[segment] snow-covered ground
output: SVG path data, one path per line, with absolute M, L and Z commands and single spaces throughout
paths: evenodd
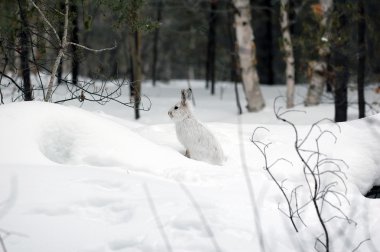
M 289 219 L 282 213 L 287 211 L 286 201 L 277 186 L 264 169 L 264 158 L 250 140 L 255 129 L 261 126 L 267 128 L 257 130 L 253 140 L 271 144 L 267 150 L 268 163 L 272 163 L 283 157 L 292 163 L 280 161 L 270 169 L 289 196 L 297 185 L 297 204 L 303 205 L 310 197 L 301 162 L 294 148 L 295 135 L 291 127 L 276 119 L 273 112 L 273 100 L 286 92 L 283 86 L 262 87 L 268 106 L 260 113 L 247 113 L 237 117 L 233 85 L 218 84 L 216 96 L 210 96 L 201 82 L 192 83 L 196 102 L 195 114 L 213 131 L 221 143 L 227 158 L 224 166 L 216 166 L 186 158 L 182 147 L 176 138 L 173 124 L 167 114 L 168 109 L 179 100 L 179 89 L 187 87 L 187 81 L 175 81 L 170 85 L 160 84 L 153 89 L 147 82 L 142 89 L 151 100 L 152 109 L 142 113 L 139 122 L 133 121 L 133 110 L 114 103 L 103 106 L 92 103 L 81 104 L 77 101 L 61 105 L 39 102 L 18 102 L 0 106 L 0 233 L 8 252 L 37 251 L 55 252 L 80 251 L 96 252 L 125 251 L 131 252 L 146 251 L 206 252 L 211 251 L 313 251 L 317 237 L 324 241 L 323 231 L 311 203 L 300 212 L 304 224 L 298 219 L 294 220 L 300 232 L 296 233 Z M 377 251 L 380 247 L 380 199 L 367 199 L 363 195 L 374 185 L 380 185 L 380 115 L 374 115 L 360 120 L 353 120 L 337 125 L 326 123 L 314 129 L 305 143 L 306 149 L 315 149 L 319 130 L 327 132 L 319 142 L 320 152 L 326 155 L 321 157 L 335 160 L 339 167 L 328 161 L 321 168 L 321 185 L 333 184 L 334 193 L 327 195 L 322 214 L 329 234 L 331 251 Z M 325 98 L 326 103 L 317 107 L 304 108 L 301 101 L 307 87 L 298 85 L 297 108 L 307 113 L 292 112 L 283 116 L 296 123 L 301 140 L 307 134 L 311 124 L 325 117 L 332 118 L 334 110 L 329 97 Z M 351 106 L 348 118 L 356 119 L 357 109 Z M 380 99 L 369 90 L 370 99 Z M 6 100 L 12 93 L 3 90 Z M 317 243 L 317 248 L 323 252 L 322 245 Z M 242 106 L 245 100 L 241 92 Z M 340 168 L 342 172 L 330 172 Z

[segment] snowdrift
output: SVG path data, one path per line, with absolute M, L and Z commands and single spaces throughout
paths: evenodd
M 296 185 L 304 185 L 301 162 L 294 151 L 294 134 L 291 128 L 285 125 L 261 125 L 230 123 L 208 123 L 210 128 L 221 142 L 227 157 L 225 165 L 221 167 L 188 159 L 183 156 L 184 150 L 176 139 L 173 124 L 128 127 L 128 123 L 102 113 L 88 112 L 77 108 L 39 102 L 19 102 L 0 107 L 0 236 L 3 229 L 10 233 L 5 241 L 9 251 L 167 251 L 167 245 L 162 238 L 163 229 L 174 251 L 261 251 L 261 239 L 267 251 L 302 251 L 313 251 L 316 236 L 320 236 L 320 228 L 312 211 L 306 212 L 304 217 L 307 227 L 301 225 L 301 232 L 296 235 L 288 219 L 277 209 L 285 204 L 280 192 L 263 168 L 264 159 L 250 141 L 255 127 L 263 126 L 270 131 L 258 131 L 254 139 L 271 144 L 267 154 L 271 161 L 286 157 L 293 165 L 281 163 L 272 168 L 276 178 L 290 188 Z M 380 114 L 364 119 L 342 123 L 338 126 L 331 124 L 323 125 L 323 129 L 333 132 L 337 141 L 332 136 L 321 142 L 321 152 L 332 158 L 344 160 L 348 168 L 342 166 L 346 178 L 337 188 L 346 194 L 350 204 L 341 202 L 340 208 L 356 225 L 336 220 L 329 222 L 334 250 L 341 251 L 353 250 L 362 240 L 371 239 L 360 246 L 363 252 L 380 247 L 380 200 L 370 200 L 362 196 L 374 185 L 380 185 Z M 251 178 L 255 204 L 250 201 L 246 183 L 245 169 Z M 298 126 L 300 135 L 305 135 L 310 126 Z M 305 147 L 313 147 L 313 137 L 319 133 L 313 133 Z M 300 194 L 300 201 L 308 196 Z M 259 216 L 252 214 L 253 209 Z

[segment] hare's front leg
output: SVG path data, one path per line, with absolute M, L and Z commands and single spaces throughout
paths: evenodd
M 190 153 L 188 149 L 186 149 L 185 156 L 189 158 L 190 158 Z

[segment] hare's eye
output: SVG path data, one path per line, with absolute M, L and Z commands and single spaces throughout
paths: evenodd
M 175 106 L 174 109 L 177 110 L 178 108 L 178 106 Z

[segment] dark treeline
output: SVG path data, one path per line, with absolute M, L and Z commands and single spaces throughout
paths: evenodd
M 207 0 L 145 0 L 140 11 L 140 16 L 153 23 L 153 27 L 143 30 L 141 39 L 142 67 L 144 79 L 151 79 L 153 74 L 154 47 L 157 47 L 157 64 L 156 75 L 158 80 L 183 79 L 189 78 L 189 72 L 194 74 L 195 79 L 206 79 L 207 61 L 210 30 L 210 21 L 213 25 L 215 40 L 213 49 L 215 56 L 214 67 L 216 80 L 231 80 L 231 50 L 229 43 L 231 34 L 229 30 L 232 25 L 228 15 L 234 11 L 229 0 L 213 0 L 213 5 Z M 79 50 L 74 62 L 80 60 L 80 68 L 76 68 L 81 76 L 104 78 L 128 77 L 130 73 L 130 59 L 128 47 L 128 25 L 119 19 L 123 14 L 116 10 L 110 11 L 110 7 L 99 1 L 74 1 L 72 7 L 78 17 L 72 17 L 73 23 L 77 22 L 79 30 L 71 33 L 72 39 L 77 40 L 75 34 L 79 37 L 80 42 L 92 48 L 101 48 L 112 44 L 116 41 L 118 45 L 116 50 L 99 54 Z M 252 20 L 257 50 L 257 67 L 261 82 L 265 84 L 284 83 L 284 64 L 280 41 L 281 33 L 279 21 L 279 1 L 257 0 L 251 0 Z M 296 62 L 296 76 L 297 82 L 307 82 L 307 62 L 315 58 L 316 52 L 315 45 L 318 39 L 317 23 L 312 6 L 319 1 L 311 1 L 291 0 L 291 7 L 290 14 Z M 380 65 L 375 52 L 380 50 L 379 35 L 375 32 L 376 27 L 380 27 L 380 21 L 376 17 L 380 7 L 376 0 L 368 0 L 363 2 L 366 10 L 366 31 L 367 62 L 366 75 L 368 80 L 376 81 L 380 70 Z M 2 0 L 1 5 L 1 30 L 2 54 L 5 50 L 14 49 L 11 44 L 18 31 L 17 22 L 19 22 L 17 2 Z M 358 49 L 354 43 L 358 33 L 355 24 L 357 17 L 349 15 L 349 34 L 352 38 L 352 44 L 348 46 L 348 57 L 351 58 L 350 67 L 355 70 Z M 29 19 L 33 20 L 37 14 L 25 0 L 24 5 Z M 54 51 L 41 53 L 50 53 L 52 57 L 41 57 L 41 64 L 50 64 L 54 57 Z M 50 7 L 60 8 L 58 1 L 51 1 Z M 64 63 L 63 70 L 69 72 L 71 67 L 68 63 Z M 154 31 L 159 25 L 159 35 Z M 160 16 L 156 26 L 157 12 Z M 55 14 L 50 9 L 50 17 Z M 54 22 L 59 28 L 59 21 Z M 68 60 L 72 54 L 64 59 Z M 38 29 L 42 27 L 33 27 Z
M 228 15 L 234 11 L 229 0 L 213 1 L 217 4 L 210 4 L 208 0 L 197 1 L 181 0 L 150 0 L 145 2 L 141 15 L 152 21 L 156 20 L 157 8 L 161 8 L 160 26 L 157 46 L 158 50 L 156 75 L 158 80 L 185 79 L 189 77 L 189 71 L 194 73 L 195 79 L 208 79 L 206 73 L 208 65 L 207 61 L 210 30 L 210 19 L 214 18 L 215 40 L 215 45 L 213 49 L 215 56 L 214 68 L 216 80 L 231 80 L 231 59 L 230 54 L 235 52 L 229 47 L 229 29 L 233 25 L 229 20 Z M 252 14 L 252 22 L 257 50 L 257 66 L 261 83 L 267 84 L 284 83 L 284 64 L 281 43 L 281 33 L 279 21 L 279 1 L 257 0 L 251 0 Z M 319 40 L 318 23 L 312 6 L 319 1 L 311 1 L 291 0 L 293 10 L 291 10 L 291 30 L 294 41 L 294 50 L 296 61 L 296 82 L 308 82 L 308 62 L 316 58 L 317 52 L 316 46 Z M 118 64 L 118 74 L 128 74 L 128 64 L 126 46 L 122 46 L 126 39 L 127 34 L 123 30 L 111 30 L 113 16 L 97 18 L 97 15 L 102 16 L 101 12 L 94 7 L 90 10 L 93 21 L 91 30 L 82 32 L 82 40 L 94 47 L 100 47 L 115 40 L 119 42 L 116 57 Z M 380 49 L 379 36 L 376 32 L 376 27 L 380 27 L 380 21 L 375 17 L 377 12 L 380 11 L 380 6 L 376 0 L 364 1 L 366 12 L 367 29 L 366 36 L 368 57 L 367 62 L 366 75 L 368 80 L 377 81 L 380 70 L 380 64 L 374 52 Z M 347 54 L 350 59 L 350 69 L 356 73 L 358 50 L 356 43 L 358 31 L 355 23 L 359 17 L 352 14 L 357 10 L 348 9 L 349 20 L 346 28 L 351 40 L 347 48 Z M 152 66 L 155 31 L 142 33 L 142 54 L 144 79 L 151 79 L 153 71 Z M 88 75 L 101 69 L 106 74 L 114 72 L 115 57 L 110 53 L 102 58 L 89 53 L 85 56 L 90 64 L 82 70 L 81 74 Z M 217 5 L 216 10 L 211 9 Z M 351 2 L 356 5 L 356 0 Z

